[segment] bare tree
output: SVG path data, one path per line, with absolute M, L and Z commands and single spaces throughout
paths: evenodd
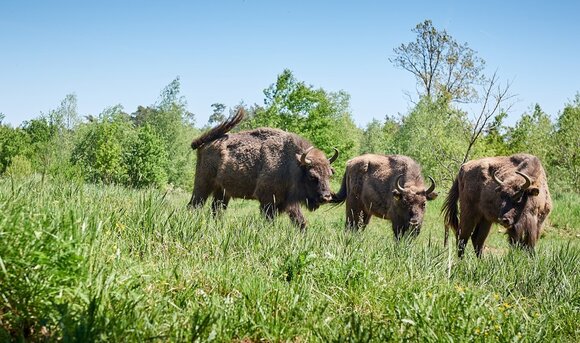
M 472 148 L 480 137 L 489 120 L 496 115 L 503 105 L 508 106 L 501 109 L 505 112 L 509 112 L 514 103 L 506 103 L 510 100 L 513 99 L 514 95 L 509 93 L 510 83 L 508 82 L 503 86 L 499 84 L 497 73 L 496 71 L 492 76 L 483 86 L 483 94 L 481 101 L 481 108 L 478 115 L 473 118 L 468 146 L 463 158 L 462 163 L 464 163 L 468 161 Z
M 440 31 L 435 28 L 429 19 L 417 25 L 412 31 L 418 35 L 416 41 L 404 44 L 394 49 L 395 56 L 388 59 L 394 65 L 410 72 L 417 78 L 418 83 L 428 97 L 439 96 L 444 96 L 453 101 L 462 102 L 467 102 L 477 98 L 477 93 L 473 86 L 479 84 L 483 81 L 482 71 L 485 65 L 485 60 L 476 56 L 476 52 L 465 43 L 461 44 L 454 40 L 445 30 Z

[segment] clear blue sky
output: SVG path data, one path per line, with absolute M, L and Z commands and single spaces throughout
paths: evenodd
M 177 76 L 181 77 L 182 91 L 199 125 L 205 124 L 211 111 L 210 105 L 219 101 L 231 107 L 242 100 L 248 104 L 263 103 L 263 89 L 272 84 L 285 67 L 291 69 L 298 79 L 330 91 L 346 90 L 350 95 L 353 117 L 360 126 L 373 119 L 406 112 L 410 106 L 404 90 L 415 94 L 415 81 L 410 73 L 397 69 L 388 61 L 394 47 L 415 39 L 411 29 L 425 19 L 431 19 L 436 28 L 447 30 L 458 42 L 467 42 L 487 63 L 487 74 L 497 69 L 501 80 L 512 81 L 512 90 L 518 100 L 510 116 L 512 123 L 535 103 L 539 103 L 548 114 L 555 116 L 580 88 L 580 1 L 559 2 L 457 1 L 400 1 L 390 4 L 386 1 L 158 1 L 0 1 L 0 111 L 6 115 L 6 121 L 15 125 L 57 107 L 66 94 L 76 93 L 80 114 L 98 114 L 107 106 L 122 104 L 129 113 L 139 105 L 150 105 L 156 101 L 161 89 Z

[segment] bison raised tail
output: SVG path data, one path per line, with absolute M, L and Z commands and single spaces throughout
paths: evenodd
M 213 127 L 213 128 L 206 132 L 201 136 L 193 140 L 191 144 L 192 149 L 195 150 L 199 148 L 205 144 L 209 143 L 223 136 L 232 129 L 243 120 L 245 114 L 244 109 L 240 108 L 235 115 L 229 118 L 217 126 Z
M 443 205 L 442 212 L 444 215 L 445 230 L 444 245 L 446 247 L 448 242 L 449 232 L 450 225 L 457 233 L 459 227 L 458 212 L 459 188 L 459 183 L 458 178 L 456 178 L 445 200 Z

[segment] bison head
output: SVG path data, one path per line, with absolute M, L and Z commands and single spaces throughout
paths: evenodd
M 511 175 L 500 181 L 495 172 L 492 175 L 493 179 L 496 183 L 498 185 L 495 190 L 499 194 L 500 206 L 498 221 L 500 223 L 507 228 L 511 228 L 517 223 L 524 212 L 526 212 L 526 208 L 530 198 L 539 195 L 539 188 L 535 186 L 532 186 L 532 182 L 529 176 L 521 172 L 517 171 Z
M 334 148 L 335 154 L 329 159 L 319 150 L 311 147 L 297 156 L 301 171 L 300 187 L 302 187 L 302 199 L 305 200 L 308 209 L 312 211 L 318 208 L 320 204 L 328 202 L 332 199 L 332 195 L 329 180 L 334 171 L 330 164 L 337 159 L 339 152 Z
M 397 177 L 395 184 L 395 188 L 392 192 L 394 201 L 393 206 L 399 220 L 393 220 L 393 225 L 400 227 L 401 233 L 404 234 L 408 229 L 412 230 L 413 235 L 418 235 L 422 223 L 426 205 L 426 201 L 434 200 L 438 194 L 434 191 L 435 187 L 435 183 L 432 177 L 428 176 L 431 181 L 431 185 L 428 189 L 422 188 L 418 188 L 413 186 L 405 188 L 401 185 L 401 179 L 404 175 L 402 174 Z

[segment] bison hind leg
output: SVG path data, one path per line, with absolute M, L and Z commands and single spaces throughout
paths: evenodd
M 484 245 L 486 239 L 489 234 L 492 224 L 492 222 L 482 219 L 476 226 L 474 231 L 471 236 L 471 240 L 476 253 L 477 257 L 481 258 L 483 253 Z
M 346 211 L 347 212 L 346 217 L 346 221 L 345 225 L 347 230 L 357 231 L 360 230 L 364 230 L 370 221 L 371 215 L 362 209 L 356 208 L 352 208 L 348 205 Z
M 271 202 L 261 202 L 260 204 L 260 208 L 261 212 L 265 217 L 267 219 L 271 221 L 275 218 L 278 212 L 278 209 L 276 205 Z
M 196 209 L 202 207 L 205 203 L 210 194 L 210 192 L 205 189 L 200 189 L 200 187 L 194 187 L 194 192 L 193 190 L 192 196 L 188 204 L 188 208 L 191 209 Z
M 226 209 L 230 200 L 230 197 L 226 195 L 225 190 L 221 189 L 222 190 L 218 190 L 214 191 L 213 195 L 212 208 L 212 213 L 215 217 L 217 215 Z

